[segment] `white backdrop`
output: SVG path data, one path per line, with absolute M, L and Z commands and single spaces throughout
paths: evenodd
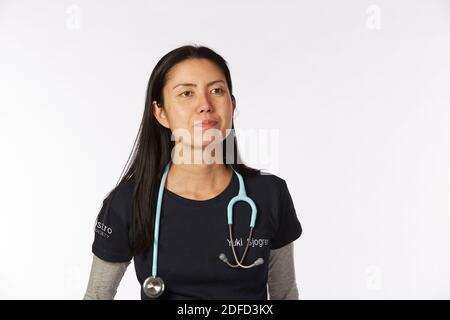
M 167 52 L 184 44 L 200 44 L 213 48 L 228 61 L 231 70 L 238 111 L 235 122 L 237 128 L 276 129 L 280 134 L 274 163 L 268 165 L 245 161 L 252 166 L 265 168 L 287 180 L 304 232 L 295 245 L 297 282 L 302 299 L 450 299 L 450 291 L 450 1 L 441 0 L 253 1 L 12 1 L 0 1 L 0 144 L 1 148 L 0 221 L 0 299 L 81 299 L 86 289 L 92 259 L 91 246 L 94 236 L 94 222 L 104 197 L 117 181 L 133 146 L 143 111 L 146 85 L 154 65 Z M 116 299 L 139 299 L 139 286 L 131 263 L 119 288 Z

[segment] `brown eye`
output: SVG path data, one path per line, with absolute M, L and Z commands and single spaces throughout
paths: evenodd
M 185 91 L 181 93 L 180 96 L 186 97 L 188 96 L 184 94 L 187 93 L 192 93 L 192 91 Z
M 221 94 L 225 91 L 221 88 L 214 88 L 213 91 L 215 90 L 219 90 L 219 92 L 217 93 Z

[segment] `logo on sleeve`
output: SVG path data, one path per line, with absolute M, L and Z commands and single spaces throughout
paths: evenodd
M 96 220 L 96 223 L 95 232 L 99 234 L 101 236 L 107 239 L 109 238 L 113 231 L 111 227 L 108 226 L 102 222 L 97 222 Z

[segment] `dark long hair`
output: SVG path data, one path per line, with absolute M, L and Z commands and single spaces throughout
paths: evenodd
M 171 152 L 175 143 L 171 138 L 171 131 L 160 124 L 152 113 L 152 101 L 156 101 L 161 105 L 158 107 L 164 107 L 163 92 L 167 74 L 174 65 L 188 59 L 201 58 L 207 59 L 217 65 L 223 71 L 232 99 L 235 99 L 232 92 L 232 83 L 229 69 L 225 60 L 218 54 L 208 47 L 187 45 L 175 49 L 169 52 L 161 58 L 152 71 L 147 88 L 144 112 L 138 133 L 131 154 L 127 161 L 125 175 L 122 173 L 116 186 L 109 192 L 104 201 L 107 213 L 117 187 L 125 183 L 133 183 L 133 189 L 129 244 L 132 255 L 142 254 L 153 241 L 154 220 L 156 208 L 156 204 L 153 200 L 153 196 L 157 191 L 165 166 L 171 159 Z M 230 133 L 222 143 L 223 153 L 223 164 L 227 163 L 243 176 L 251 176 L 259 174 L 260 170 L 248 167 L 243 163 L 238 150 L 236 137 L 234 129 L 234 121 Z M 226 146 L 232 146 L 233 150 L 227 150 Z M 127 166 L 131 157 L 131 165 Z

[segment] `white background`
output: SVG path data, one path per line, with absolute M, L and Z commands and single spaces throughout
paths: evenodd
M 86 289 L 92 256 L 91 247 L 94 236 L 94 222 L 104 197 L 116 183 L 131 151 L 142 116 L 147 82 L 155 63 L 167 52 L 184 44 L 202 44 L 214 49 L 229 62 L 239 112 L 235 120 L 236 128 L 278 129 L 280 137 L 275 166 L 268 170 L 287 180 L 304 232 L 295 245 L 297 281 L 302 299 L 450 299 L 450 293 L 450 1 L 439 0 L 363 1 L 165 1 L 0 1 L 0 144 L 1 148 L 0 209 L 0 299 L 81 299 Z M 119 288 L 116 299 L 139 299 L 139 286 L 131 263 Z M 268 167 L 248 160 L 249 166 Z

